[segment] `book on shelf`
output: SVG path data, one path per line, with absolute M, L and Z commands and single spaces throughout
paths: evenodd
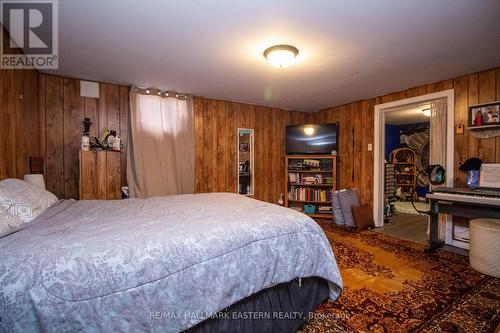
M 331 190 L 309 188 L 305 187 L 291 186 L 289 193 L 289 200 L 300 201 L 329 202 L 331 199 Z

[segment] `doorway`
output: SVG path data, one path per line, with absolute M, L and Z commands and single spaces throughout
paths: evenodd
M 421 213 L 429 210 L 429 205 L 425 197 L 430 188 L 429 179 L 423 172 L 429 164 L 430 156 L 430 112 L 431 106 L 429 102 L 423 102 L 394 108 L 391 112 L 386 113 L 384 121 L 385 136 L 384 153 L 384 226 L 378 231 L 424 244 L 427 239 L 427 224 L 428 218 L 426 214 Z
M 446 186 L 453 186 L 454 112 L 454 90 L 447 90 L 442 92 L 424 95 L 416 97 L 383 104 L 375 105 L 375 111 L 374 202 L 374 217 L 376 227 L 382 227 L 386 230 L 392 227 L 397 236 L 419 242 L 427 242 L 427 216 L 416 211 L 411 202 L 416 206 L 418 210 L 427 211 L 428 205 L 425 200 L 425 193 L 429 189 L 424 175 L 419 172 L 425 165 L 429 165 L 431 145 L 444 148 L 441 164 L 446 168 Z M 429 121 L 428 109 L 438 103 L 445 105 L 442 110 L 446 122 L 432 125 Z M 447 229 L 451 222 L 443 219 L 443 239 L 449 240 Z M 432 133 L 435 141 L 437 132 L 431 132 L 438 127 L 442 142 L 432 143 Z M 392 164 L 392 172 L 385 167 Z M 429 138 L 428 143 L 425 142 L 427 133 Z

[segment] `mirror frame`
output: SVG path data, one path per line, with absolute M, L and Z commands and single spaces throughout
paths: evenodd
M 251 189 L 250 193 L 240 195 L 253 196 L 255 192 L 254 183 L 255 185 L 255 180 L 254 157 L 254 139 L 255 133 L 254 129 L 244 128 L 237 128 L 237 140 L 236 144 L 237 154 L 238 155 L 237 160 L 237 169 L 236 167 L 237 175 L 237 187 L 236 191 L 239 195 L 240 183 L 239 169 L 240 157 L 239 147 L 240 141 L 240 131 L 250 131 L 250 140 L 249 144 L 250 154 L 250 185 Z

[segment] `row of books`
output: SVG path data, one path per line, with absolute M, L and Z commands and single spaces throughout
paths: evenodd
M 308 201 L 327 202 L 331 202 L 331 190 L 319 189 L 307 188 L 303 187 L 291 186 L 289 193 L 289 200 Z
M 313 176 L 307 176 L 300 173 L 289 173 L 289 182 L 292 183 L 316 184 L 332 184 L 333 178 L 331 177 L 325 177 L 325 176 L 321 174 L 317 174 Z

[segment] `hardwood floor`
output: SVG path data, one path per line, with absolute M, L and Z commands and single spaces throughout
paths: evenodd
M 407 240 L 423 244 L 428 244 L 427 229 L 427 216 L 421 215 L 399 213 L 390 218 L 389 223 L 385 223 L 384 227 L 373 229 L 375 231 Z M 466 256 L 468 256 L 468 251 L 454 246 L 444 245 L 441 249 L 451 252 Z
M 409 240 L 414 242 L 421 243 L 427 243 L 427 216 L 412 214 L 398 213 L 390 218 L 388 223 L 383 226 L 385 227 L 377 228 L 374 230 L 380 232 L 390 235 Z

